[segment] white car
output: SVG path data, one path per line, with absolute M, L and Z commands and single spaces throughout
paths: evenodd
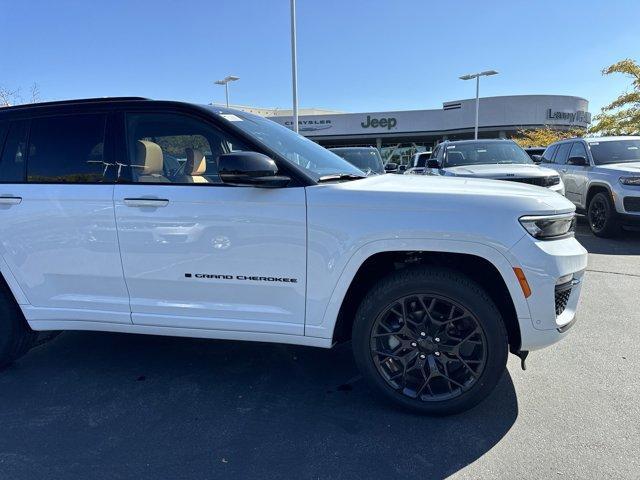
M 574 204 L 553 192 L 523 184 L 479 179 L 389 175 L 365 177 L 362 171 L 316 144 L 265 118 L 229 109 L 133 98 L 118 98 L 58 102 L 0 109 L 0 265 L 0 367 L 27 353 L 41 331 L 86 330 L 285 343 L 327 348 L 350 339 L 358 367 L 376 390 L 407 408 L 430 414 L 447 414 L 468 409 L 487 397 L 503 374 L 509 350 L 522 358 L 563 338 L 574 321 L 588 254 L 573 236 Z M 186 160 L 169 168 L 164 157 Z
M 437 146 L 427 164 L 424 174 L 429 175 L 486 178 L 516 182 L 545 187 L 564 196 L 565 187 L 559 174 L 551 169 L 538 166 L 524 150 L 513 141 L 502 139 L 492 139 L 490 140 L 475 140 L 445 141 Z
M 542 164 L 556 170 L 563 179 L 566 187 L 566 195 L 576 206 L 578 211 L 587 215 L 590 228 L 595 235 L 602 237 L 613 237 L 620 233 L 622 227 L 640 227 L 640 136 L 618 136 L 614 137 L 575 138 L 551 144 L 545 151 L 542 158 Z

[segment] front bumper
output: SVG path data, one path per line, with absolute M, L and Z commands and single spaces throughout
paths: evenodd
M 539 241 L 526 234 L 510 251 L 525 274 L 532 293 L 526 300 L 530 314 L 528 318 L 519 318 L 521 333 L 521 350 L 533 350 L 545 347 L 558 341 L 563 337 L 575 321 L 578 302 L 582 288 L 584 274 L 587 264 L 587 252 L 575 238 L 571 237 L 558 240 Z
M 622 214 L 618 213 L 618 219 L 621 225 L 625 226 L 634 227 L 640 227 L 640 213 L 636 214 L 630 214 L 628 213 Z

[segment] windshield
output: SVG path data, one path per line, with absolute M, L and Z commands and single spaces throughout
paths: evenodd
M 633 162 L 640 162 L 640 139 L 632 139 L 628 140 L 623 140 L 596 142 L 589 142 L 588 144 L 595 163 L 597 165 Z
M 312 141 L 273 121 L 258 116 L 235 111 L 215 111 L 221 116 L 249 135 L 256 138 L 265 145 L 278 153 L 289 161 L 305 169 L 311 176 L 317 180 L 324 176 L 343 174 L 364 177 L 365 173 L 333 153 Z
M 377 150 L 370 148 L 338 148 L 330 150 L 341 157 L 367 174 L 380 174 L 385 173 L 382 160 Z
M 494 142 L 478 142 L 460 143 L 447 146 L 445 162 L 443 167 L 450 167 L 474 165 L 487 164 L 534 164 L 529 156 L 521 147 L 510 141 L 496 141 Z

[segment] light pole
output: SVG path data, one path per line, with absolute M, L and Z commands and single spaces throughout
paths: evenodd
M 464 75 L 459 77 L 462 80 L 467 80 L 476 79 L 476 97 L 475 118 L 474 139 L 478 139 L 479 108 L 479 80 L 481 76 L 487 76 L 496 75 L 499 73 L 494 70 L 489 70 L 487 71 L 479 72 L 477 73 Z
M 290 4 L 291 6 L 291 45 L 292 67 L 292 86 L 293 108 L 293 122 L 294 132 L 298 133 L 298 109 L 297 86 L 297 53 L 296 30 L 296 0 L 291 0 Z
M 229 105 L 229 101 L 228 84 L 230 82 L 239 80 L 239 77 L 230 75 L 230 76 L 225 77 L 224 79 L 215 81 L 214 83 L 218 85 L 224 85 L 225 87 L 226 106 L 228 109 Z

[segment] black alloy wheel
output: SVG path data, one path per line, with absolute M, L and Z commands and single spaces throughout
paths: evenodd
M 591 231 L 597 236 L 607 238 L 616 236 L 620 231 L 620 227 L 617 221 L 616 216 L 615 208 L 608 193 L 600 192 L 595 195 L 591 200 L 588 206 L 587 217 Z
M 431 265 L 419 265 L 398 270 L 381 279 L 365 296 L 356 314 L 352 331 L 352 344 L 355 360 L 364 377 L 377 391 L 398 405 L 422 413 L 433 415 L 447 415 L 470 409 L 488 396 L 504 373 L 508 352 L 507 332 L 500 312 L 485 290 L 461 272 Z
M 427 402 L 446 400 L 456 397 L 469 390 L 485 368 L 487 351 L 485 334 L 474 315 L 455 301 L 439 295 L 429 294 L 404 296 L 392 303 L 379 315 L 374 324 L 370 343 L 373 360 L 380 374 L 392 388 L 411 398 Z

